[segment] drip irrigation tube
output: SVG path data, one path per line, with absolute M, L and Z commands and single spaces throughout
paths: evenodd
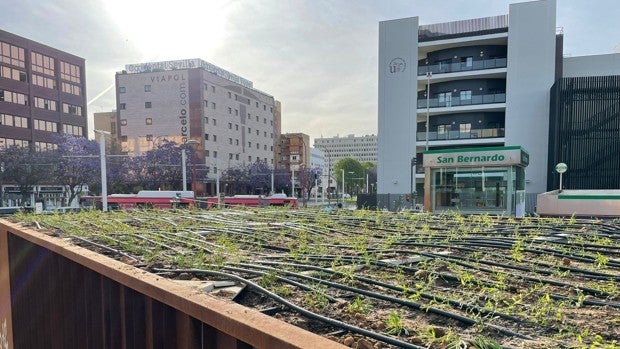
M 345 323 L 341 321 L 326 317 L 296 305 L 281 297 L 263 288 L 257 284 L 251 281 L 233 274 L 215 271 L 198 269 L 154 269 L 158 272 L 166 272 L 185 273 L 202 274 L 229 278 L 245 284 L 259 293 L 268 297 L 279 303 L 284 305 L 297 312 L 307 317 L 327 324 L 339 328 L 344 329 L 351 332 L 360 334 L 401 348 L 412 349 L 424 349 L 426 348 L 409 343 L 378 333 L 366 330 L 356 326 Z

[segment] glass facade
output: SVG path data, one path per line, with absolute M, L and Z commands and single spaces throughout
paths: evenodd
M 467 214 L 485 213 L 496 214 L 504 214 L 521 217 L 524 213 L 525 207 L 525 168 L 529 162 L 529 154 L 520 147 L 493 147 L 450 149 L 430 151 L 424 152 L 425 183 L 429 186 L 424 190 L 425 196 L 424 204 L 433 212 L 458 211 Z
M 515 166 L 501 167 L 439 168 L 431 171 L 432 206 L 434 213 L 449 210 L 458 210 L 465 213 L 505 213 L 514 214 L 516 203 L 516 191 L 524 191 L 524 168 Z

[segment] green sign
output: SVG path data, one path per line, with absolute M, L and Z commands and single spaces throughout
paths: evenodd
M 424 166 L 433 168 L 444 167 L 464 167 L 487 166 L 509 166 L 513 165 L 522 166 L 527 166 L 529 163 L 529 155 L 525 150 L 518 146 L 512 146 L 508 147 L 488 147 L 453 149 L 433 150 L 424 152 Z

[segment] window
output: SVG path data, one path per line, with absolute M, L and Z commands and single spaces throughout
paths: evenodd
M 265 152 L 267 150 L 267 146 L 265 143 L 264 148 Z
M 121 126 L 126 126 L 127 124 L 127 120 L 125 119 L 121 119 L 120 122 L 121 122 Z
M 211 88 L 212 88 L 212 92 L 215 93 L 216 91 L 215 90 L 215 86 L 212 85 Z
M 471 123 L 467 123 L 465 124 L 460 124 L 459 127 L 461 133 L 467 133 L 471 132 Z
M 228 128 L 231 129 L 232 129 L 232 123 L 228 123 Z
M 239 114 L 239 113 L 238 109 L 235 109 L 235 115 L 238 116 Z
M 259 131 L 257 128 L 256 133 L 256 135 L 259 136 Z
M 236 154 L 235 155 L 235 160 L 239 160 L 239 153 L 238 153 Z
M 3 66 L 2 66 L 0 70 L 0 77 L 6 78 L 14 80 L 23 82 L 27 82 L 27 76 L 25 72 L 15 69 Z
M 256 103 L 256 107 L 258 108 L 259 107 L 259 103 L 257 101 Z
M 0 114 L 0 125 L 17 127 L 20 128 L 28 128 L 28 119 L 24 117 L 16 116 L 8 114 Z M 56 133 L 56 130 L 52 131 Z M 56 125 L 55 123 L 52 124 Z
M 237 124 L 235 124 L 235 130 L 238 131 L 239 129 L 239 125 Z
M 252 129 L 248 127 L 248 132 L 247 130 L 248 134 L 251 134 Z
M 229 160 L 232 160 L 233 158 L 233 153 L 229 153 Z
M 451 101 L 452 93 L 450 92 L 443 92 L 438 94 L 438 101 L 440 104 L 445 103 L 446 108 L 447 107 L 451 106 Z
M 126 135 L 122 135 L 124 136 L 121 136 L 121 142 L 127 142 L 128 139 Z
M 473 57 L 461 57 L 461 67 L 466 68 L 471 68 L 473 65 Z
M 259 116 L 258 115 L 254 116 L 256 117 L 256 122 L 259 122 Z
M 213 141 L 216 142 L 217 142 L 217 135 L 213 135 Z
M 126 104 L 124 103 L 120 103 L 119 105 L 119 109 L 121 110 L 125 110 L 126 108 Z
M 210 156 L 210 151 L 209 150 L 205 150 L 205 156 L 208 157 Z
M 232 114 L 232 108 L 230 107 L 228 107 L 228 113 L 231 114 Z
M 216 103 L 214 102 L 212 102 L 212 109 L 216 109 Z
M 147 135 L 146 136 L 146 141 L 151 141 L 153 140 L 153 136 L 149 134 Z
M 77 86 L 66 82 L 62 82 L 61 84 L 62 86 L 62 90 L 63 92 L 79 96 L 82 94 L 82 90 L 80 86 Z
M 264 136 L 266 139 L 267 135 L 267 133 L 265 130 L 264 132 Z
M 146 118 L 145 120 L 145 124 L 148 125 L 152 125 L 153 121 L 152 122 L 152 118 Z
M 450 129 L 451 129 L 451 125 L 449 124 L 443 124 L 437 126 L 437 131 L 439 135 L 441 135 L 449 133 Z
M 9 44 L 4 42 L 0 42 L 0 62 L 9 64 L 23 68 L 25 68 L 25 58 L 24 49 L 20 47 Z
M 76 65 L 75 65 L 61 61 L 61 78 L 75 83 L 81 83 L 81 82 L 80 75 L 81 77 L 80 69 L 81 68 Z
M 145 108 L 151 108 L 152 106 L 152 102 L 145 102 Z
M 252 146 L 252 142 L 248 142 L 248 147 L 251 148 Z
M 472 95 L 472 91 L 470 90 L 463 90 L 461 91 L 460 92 L 460 99 L 461 101 L 466 100 L 471 100 Z
M 236 139 L 235 142 L 238 147 L 239 144 L 239 139 Z
M 203 100 L 205 108 L 206 107 L 210 106 L 209 105 L 209 104 L 208 100 Z
M 204 84 L 204 90 L 207 91 L 208 91 L 208 86 L 205 82 Z
M 53 100 L 50 100 L 38 97 L 34 97 L 34 106 L 37 108 L 49 110 L 56 111 L 58 110 L 57 106 L 57 102 Z
M 248 156 L 248 161 L 251 162 L 252 160 L 251 161 L 252 157 L 250 156 Z
M 0 88 L 0 101 L 25 105 L 28 105 L 28 96 L 27 96 L 23 94 L 11 91 L 5 90 L 1 90 Z
M 74 115 L 82 115 L 82 107 L 65 103 L 64 102 L 62 106 L 63 108 L 63 113 Z
M 265 117 L 264 119 L 264 124 L 268 123 L 267 122 L 267 120 Z
M 151 92 L 151 85 L 144 85 L 144 91 L 147 92 Z
M 126 93 L 126 87 L 119 87 L 119 94 L 123 94 Z
M 217 120 L 216 119 L 212 119 L 212 123 L 215 127 L 217 124 Z
M 209 134 L 205 134 L 205 136 L 204 134 L 205 140 L 209 140 Z
M 217 158 L 218 152 L 217 151 L 213 151 L 213 157 L 216 158 Z M 217 172 L 217 167 L 216 170 Z
M 49 78 L 35 74 L 33 74 L 32 79 L 32 83 L 35 85 L 51 89 L 56 89 L 56 84 L 54 79 Z
M 229 99 L 233 97 L 232 96 L 231 92 L 228 92 L 228 97 Z
M 256 143 L 256 149 L 260 149 L 260 147 L 259 143 Z
M 51 57 L 35 52 L 31 52 L 31 63 L 32 71 L 42 73 L 47 75 L 54 76 L 55 74 L 55 59 Z
M 232 138 L 229 138 L 229 144 L 232 145 L 233 143 L 233 142 Z
M 205 124 L 209 124 L 209 118 L 207 117 L 203 118 L 205 119 Z

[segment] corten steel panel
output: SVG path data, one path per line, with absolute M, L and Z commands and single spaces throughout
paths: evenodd
M 239 349 L 264 348 L 344 348 L 342 345 L 242 306 L 217 299 L 192 289 L 74 245 L 66 240 L 44 234 L 0 220 L 0 306 L 0 320 L 7 319 L 7 334 L 11 348 L 235 348 Z

